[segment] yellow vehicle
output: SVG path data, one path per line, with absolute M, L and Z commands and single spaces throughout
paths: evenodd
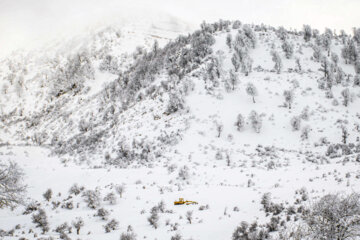
M 179 198 L 179 199 L 178 201 L 174 201 L 174 205 L 182 205 L 186 204 L 187 205 L 198 204 L 198 202 L 194 201 L 187 201 L 189 200 L 184 201 L 184 198 Z

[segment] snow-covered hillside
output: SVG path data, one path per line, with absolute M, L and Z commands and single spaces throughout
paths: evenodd
M 0 161 L 16 161 L 24 171 L 28 192 L 25 207 L 19 207 L 13 211 L 1 209 L 0 226 L 6 239 L 35 239 L 41 237 L 59 239 L 118 239 L 121 234 L 136 235 L 138 239 L 292 239 L 289 235 L 306 228 L 306 208 L 327 193 L 353 193 L 359 184 L 360 141 L 360 64 L 359 57 L 360 29 L 352 36 L 344 34 L 337 35 L 328 30 L 321 34 L 307 26 L 300 32 L 265 26 L 243 24 L 239 22 L 220 21 L 213 24 L 202 24 L 201 29 L 187 35 L 177 36 L 179 32 L 171 32 L 154 26 L 147 30 L 130 27 L 108 27 L 89 36 L 50 46 L 46 53 L 21 53 L 13 55 L 2 61 L 0 72 L 1 96 Z M 31 216 L 40 212 L 42 208 L 46 213 L 49 224 L 47 229 L 36 228 Z M 69 225 L 80 216 L 85 223 L 79 232 L 58 227 L 66 221 Z M 199 205 L 174 206 L 172 202 L 180 197 L 198 202 Z M 84 187 L 79 195 L 68 191 L 75 184 Z M 256 221 L 259 226 L 236 228 L 243 220 L 250 224 Z M 42 195 L 48 188 L 54 194 L 46 201 Z M 304 233 L 299 239 L 314 239 L 313 235 Z M 235 237 L 245 233 L 258 238 Z M 114 230 L 107 225 L 113 218 Z M 22 214 L 27 207 L 29 214 Z

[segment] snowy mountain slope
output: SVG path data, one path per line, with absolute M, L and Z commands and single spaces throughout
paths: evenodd
M 243 221 L 250 223 L 257 221 L 262 229 L 269 229 L 272 239 L 280 239 L 279 234 L 298 224 L 304 207 L 327 193 L 356 191 L 360 173 L 358 169 L 359 159 L 359 89 L 353 64 L 346 64 L 342 57 L 343 39 L 339 36 L 332 37 L 330 50 L 340 56 L 336 63 L 328 57 L 333 66 L 324 74 L 325 58 L 315 59 L 314 46 L 318 46 L 322 55 L 327 57 L 327 51 L 320 40 L 313 37 L 306 41 L 303 32 L 287 32 L 285 40 L 294 46 L 293 53 L 288 60 L 282 48 L 284 41 L 279 36 L 284 33 L 271 27 L 243 25 L 233 28 L 226 20 L 211 25 L 203 24 L 201 30 L 160 45 L 147 45 L 147 51 L 137 49 L 135 54 L 122 58 L 115 32 L 107 29 L 100 39 L 109 39 L 106 43 L 112 51 L 106 51 L 107 58 L 95 47 L 80 65 L 91 63 L 91 68 L 82 68 L 72 76 L 78 77 L 93 72 L 92 79 L 83 80 L 84 87 L 58 91 L 49 102 L 39 100 L 36 111 L 24 107 L 24 113 L 3 114 L 1 123 L 4 131 L 8 131 L 8 138 L 2 143 L 40 145 L 51 149 L 53 156 L 48 158 L 49 150 L 36 147 L 19 147 L 5 146 L 1 148 L 1 159 L 18 161 L 25 170 L 27 182 L 29 186 L 28 201 L 37 200 L 48 215 L 51 231 L 44 234 L 31 221 L 31 215 L 22 215 L 23 207 L 12 212 L 5 210 L 0 223 L 7 231 L 20 222 L 22 230 L 14 230 L 15 237 L 7 233 L 6 239 L 15 239 L 19 236 L 35 238 L 34 234 L 61 238 L 55 228 L 64 222 L 70 223 L 80 215 L 86 222 L 80 233 L 81 239 L 116 239 L 131 225 L 139 238 L 168 239 L 180 232 L 186 239 L 230 239 L 236 227 Z M 110 211 L 110 218 L 105 221 L 96 216 L 97 210 L 89 208 L 84 201 L 85 197 L 68 193 L 68 189 L 76 182 L 89 190 L 99 189 L 101 206 Z M 280 213 L 265 213 L 261 199 L 269 191 L 275 202 L 283 204 Z M 117 184 L 125 184 L 127 192 L 113 205 L 102 199 Z M 200 206 L 174 206 L 172 202 L 179 197 L 198 201 Z M 116 230 L 105 234 L 103 226 L 113 218 L 121 222 Z M 42 194 L 49 188 L 62 195 L 54 195 L 51 203 L 44 200 Z M 160 217 L 159 227 L 153 228 L 147 218 L 155 212 Z M 274 50 L 281 59 L 280 69 L 274 69 Z M 73 202 L 74 208 L 56 207 L 56 200 L 62 203 Z M 162 199 L 166 205 L 167 211 L 153 209 Z M 235 72 L 233 61 L 234 55 L 243 59 Z M 287 89 L 292 93 L 293 101 L 285 102 L 284 93 Z M 258 94 L 248 95 L 249 82 L 254 85 Z M 343 89 L 350 89 L 349 100 L 345 105 Z M 185 218 L 188 211 L 193 211 L 194 217 L 192 223 Z M 268 225 L 271 221 L 279 221 L 275 230 Z M 231 49 L 226 42 L 230 33 L 232 37 Z M 235 125 L 239 114 L 243 116 L 241 124 Z M 289 207 L 295 207 L 298 213 L 289 213 Z M 76 232 L 66 233 L 72 238 L 77 238 Z M 114 69 L 113 58 L 121 62 Z M 97 46 L 102 47 L 104 42 L 95 40 Z M 252 119 L 248 116 L 253 111 L 257 112 Z M 16 108 L 10 105 L 8 113 Z

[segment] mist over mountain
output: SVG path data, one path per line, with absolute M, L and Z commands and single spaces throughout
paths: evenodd
M 57 33 L 35 46 L 5 55 L 0 61 L 0 224 L 0 236 L 5 239 L 231 239 L 359 239 L 360 197 L 358 190 L 360 176 L 360 27 L 349 31 L 335 31 L 331 28 L 317 29 L 309 24 L 290 28 L 232 20 L 204 21 L 196 29 L 193 23 L 171 14 L 147 14 L 145 6 L 143 11 L 130 11 L 118 18 L 90 24 L 86 30 Z M 93 9 L 92 1 L 86 8 Z

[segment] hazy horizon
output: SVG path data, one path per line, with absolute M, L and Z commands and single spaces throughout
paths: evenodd
M 118 18 L 126 18 L 133 15 L 142 18 L 151 18 L 160 12 L 177 18 L 194 26 L 198 26 L 204 20 L 210 22 L 220 19 L 232 20 L 238 19 L 245 23 L 262 23 L 274 26 L 283 26 L 287 28 L 300 29 L 304 23 L 322 31 L 326 27 L 338 30 L 345 29 L 349 34 L 360 20 L 360 15 L 356 14 L 360 6 L 360 2 L 355 0 L 320 0 L 316 1 L 306 0 L 295 0 L 291 1 L 279 0 L 243 0 L 207 1 L 173 0 L 169 1 L 161 0 L 146 1 L 142 0 L 131 1 L 127 0 L 118 1 L 114 0 L 101 1 L 91 0 L 79 0 L 75 1 L 65 0 L 61 1 L 49 0 L 19 0 L 15 1 L 5 0 L 0 0 L 0 55 L 7 54 L 16 49 L 38 46 L 60 35 L 69 35 L 86 30 L 92 26 L 116 22 Z

